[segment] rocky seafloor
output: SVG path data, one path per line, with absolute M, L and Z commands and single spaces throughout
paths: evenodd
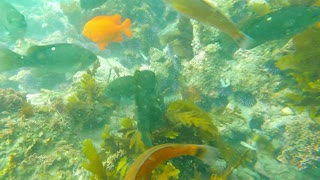
M 85 11 L 80 9 L 78 1 L 65 2 L 41 1 L 39 6 L 26 9 L 17 2 L 16 7 L 23 12 L 30 23 L 30 29 L 34 25 L 41 26 L 41 32 L 28 31 L 25 39 L 11 46 L 17 51 L 23 51 L 28 45 L 66 42 L 80 44 L 99 55 L 100 67 L 88 67 L 95 73 L 79 72 L 73 77 L 71 85 L 63 85 L 51 90 L 42 89 L 35 92 L 29 92 L 30 82 L 24 83 L 24 74 L 0 74 L 0 82 L 15 81 L 23 89 L 4 88 L 0 90 L 0 179 L 87 179 L 92 175 L 82 165 L 88 160 L 82 151 L 84 139 L 91 138 L 100 156 L 109 156 L 103 158 L 104 165 L 111 172 L 110 177 L 122 180 L 126 165 L 119 165 L 124 158 L 130 155 L 126 149 L 115 150 L 106 148 L 103 142 L 108 137 L 102 136 L 106 131 L 103 125 L 108 124 L 116 142 L 131 143 L 137 148 L 135 154 L 145 147 L 137 142 L 125 141 L 119 129 L 130 125 L 122 123 L 121 119 L 135 119 L 135 105 L 131 102 L 120 105 L 115 105 L 104 99 L 102 91 L 113 80 L 126 75 L 133 75 L 136 69 L 151 70 L 156 74 L 159 84 L 159 88 L 164 94 L 166 103 L 181 100 L 192 101 L 208 113 L 214 125 L 218 128 L 221 139 L 240 151 L 251 149 L 250 157 L 230 175 L 230 179 L 319 179 L 320 145 L 319 108 L 318 101 L 320 86 L 304 87 L 295 73 L 280 70 L 274 63 L 281 57 L 293 51 L 293 42 L 279 40 L 271 41 L 249 50 L 238 49 L 235 43 L 215 28 L 210 28 L 192 20 L 178 18 L 177 13 L 161 2 L 155 3 L 149 1 L 133 0 L 128 3 L 124 0 L 117 1 L 109 0 L 107 4 L 93 10 Z M 92 17 L 107 12 L 107 15 L 118 13 L 125 17 L 131 18 L 134 36 L 120 44 L 112 44 L 104 51 L 99 51 L 94 44 L 82 37 L 81 32 L 84 23 Z M 294 4 L 308 3 L 304 1 L 275 1 L 242 1 L 250 8 L 245 11 L 250 14 L 267 8 L 271 9 Z M 184 134 L 179 139 L 177 135 L 172 135 L 170 142 L 184 143 L 207 142 L 207 138 L 188 142 L 188 136 Z M 219 9 L 229 13 L 235 2 L 219 0 Z M 48 16 L 39 16 L 44 10 Z M 165 176 L 174 179 L 178 176 Z M 86 86 L 90 81 L 93 86 Z M 315 78 L 309 82 L 317 82 Z M 167 142 L 160 138 L 159 142 Z M 175 168 L 179 169 L 179 161 Z M 36 9 L 41 9 L 38 15 Z M 190 125 L 195 129 L 199 127 Z

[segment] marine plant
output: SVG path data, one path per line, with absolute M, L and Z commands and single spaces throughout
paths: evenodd
M 9 88 L 10 89 L 0 89 L 0 103 L 1 101 L 0 108 L 0 113 L 4 111 L 11 112 L 20 111 L 24 104 L 27 103 L 26 96 L 26 94 L 24 93 L 18 92 L 13 89 Z
M 286 71 L 286 74 L 294 78 L 296 84 L 292 88 L 296 89 L 296 91 L 292 93 L 288 94 L 288 105 L 296 107 L 297 110 L 302 111 L 308 111 L 311 118 L 320 123 L 320 110 L 319 106 L 320 100 L 319 96 L 320 92 L 320 73 L 319 69 L 320 65 L 318 58 L 320 55 L 320 50 L 316 47 L 319 47 L 320 43 L 320 32 L 318 28 L 312 27 L 294 37 L 293 39 L 293 43 L 295 51 L 287 54 L 283 56 L 277 61 L 276 66 L 283 71 Z
M 72 122 L 77 125 L 81 127 L 90 127 L 104 123 L 97 120 L 100 119 L 106 122 L 108 119 L 108 112 L 111 108 L 111 104 L 105 97 L 103 93 L 104 87 L 100 83 L 96 81 L 95 76 L 96 70 L 100 65 L 98 61 L 97 61 L 92 68 L 87 70 L 86 72 L 82 74 L 80 81 L 74 84 L 75 91 L 68 97 L 65 109 L 67 114 L 71 117 Z
M 238 163 L 243 161 L 236 150 L 228 144 L 224 143 L 218 132 L 217 128 L 213 123 L 208 113 L 200 108 L 191 101 L 176 100 L 170 103 L 169 104 L 166 110 L 164 123 L 158 129 L 150 131 L 150 137 L 154 145 L 157 145 L 167 143 L 184 143 L 207 144 L 218 148 L 221 152 L 222 157 L 227 164 L 227 170 L 221 174 L 220 170 L 210 168 L 205 164 L 198 161 L 194 158 L 184 157 L 173 159 L 155 169 L 151 175 L 155 177 L 166 177 L 170 179 L 189 178 L 209 177 L 210 175 L 223 176 L 228 176 L 232 171 L 229 170 L 239 167 Z M 106 125 L 102 135 L 101 152 L 96 153 L 104 156 L 105 157 L 100 157 L 105 168 L 105 172 L 109 178 L 118 179 L 124 178 L 129 167 L 135 159 L 137 157 L 146 150 L 148 146 L 145 143 L 141 138 L 141 133 L 138 129 L 137 124 L 137 120 L 134 118 L 125 118 L 120 121 L 120 128 L 115 132 L 110 130 L 110 126 Z
M 94 174 L 95 179 L 99 180 L 103 180 L 106 179 L 106 175 L 104 167 L 98 153 L 93 145 L 92 141 L 88 139 L 86 139 L 83 144 L 83 152 L 86 156 L 88 158 L 89 162 L 84 162 L 82 165 L 83 167 Z M 92 179 L 94 179 L 93 177 Z

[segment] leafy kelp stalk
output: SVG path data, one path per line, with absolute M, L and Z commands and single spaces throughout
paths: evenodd
M 87 139 L 86 139 L 83 144 L 84 144 L 83 149 L 84 154 L 85 154 L 89 161 L 82 164 L 83 167 L 94 174 L 94 177 L 98 180 L 104 180 L 107 178 L 106 175 L 103 165 L 98 153 L 93 145 L 91 140 Z

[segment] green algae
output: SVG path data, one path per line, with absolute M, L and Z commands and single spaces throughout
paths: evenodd
M 95 127 L 108 122 L 109 116 L 112 109 L 112 103 L 105 96 L 103 92 L 105 88 L 97 81 L 95 77 L 96 69 L 101 65 L 97 62 L 90 71 L 90 69 L 83 73 L 79 82 L 75 84 L 75 88 L 73 93 L 67 98 L 67 102 L 65 106 L 65 111 L 71 118 L 71 122 L 78 127 L 82 128 L 87 127 Z M 102 119 L 99 122 L 98 119 Z
M 163 124 L 156 129 L 148 129 L 149 136 L 153 143 L 155 145 L 167 143 L 183 143 L 208 144 L 217 147 L 221 152 L 221 157 L 227 162 L 228 167 L 225 173 L 217 172 L 217 170 L 211 169 L 204 164 L 198 161 L 194 164 L 190 164 L 190 162 L 195 160 L 187 157 L 182 157 L 169 162 L 171 168 L 167 169 L 169 165 L 160 166 L 152 173 L 157 177 L 164 177 L 166 176 L 180 178 L 193 176 L 194 178 L 203 176 L 204 175 L 199 176 L 199 173 L 210 174 L 218 176 L 229 176 L 233 169 L 238 167 L 240 163 L 244 163 L 244 157 L 239 156 L 239 153 L 230 145 L 224 142 L 218 131 L 217 127 L 213 123 L 209 114 L 190 101 L 177 100 L 169 103 L 166 110 L 166 115 Z M 124 177 L 127 170 L 137 156 L 144 152 L 149 146 L 142 138 L 143 134 L 138 126 L 139 120 L 135 118 L 124 118 L 120 120 L 120 128 L 115 132 L 110 132 L 110 126 L 106 125 L 102 134 L 101 152 L 92 152 L 95 154 L 104 154 L 105 158 L 102 158 L 102 163 L 105 164 L 105 168 L 108 178 L 113 178 L 118 179 Z M 149 90 L 154 88 L 150 87 Z M 179 172 L 177 175 L 177 169 Z
M 296 82 L 296 87 L 300 92 L 293 94 L 289 94 L 288 97 L 290 99 L 289 104 L 296 107 L 301 111 L 307 110 L 312 118 L 317 122 L 319 122 L 320 115 L 320 111 L 318 107 L 320 100 L 318 97 L 320 92 L 320 73 L 319 69 L 320 65 L 318 58 L 320 55 L 320 50 L 317 48 L 320 44 L 320 31 L 314 27 L 311 27 L 293 38 L 293 43 L 296 50 L 295 52 L 289 53 L 287 55 L 280 57 L 276 64 L 277 67 L 288 72 L 289 75 L 293 77 Z
M 107 178 L 106 175 L 104 167 L 98 153 L 93 145 L 92 141 L 88 139 L 86 139 L 83 143 L 83 152 L 86 156 L 88 158 L 89 162 L 84 162 L 82 165 L 83 167 L 92 173 L 93 173 L 94 178 L 91 179 L 104 180 Z

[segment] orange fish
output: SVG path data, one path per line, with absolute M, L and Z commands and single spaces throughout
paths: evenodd
M 152 172 L 159 164 L 165 161 L 178 156 L 189 155 L 196 157 L 207 163 L 213 162 L 218 159 L 219 154 L 220 154 L 218 149 L 214 147 L 204 145 L 190 144 L 163 144 L 151 148 L 146 151 L 139 156 L 132 165 L 128 171 L 126 175 L 125 180 L 149 180 Z
M 87 22 L 84 27 L 82 33 L 88 38 L 97 44 L 100 50 L 104 50 L 108 45 L 108 43 L 113 42 L 122 42 L 123 40 L 122 33 L 129 37 L 130 39 L 132 36 L 132 31 L 130 30 L 131 20 L 127 18 L 121 25 L 121 16 L 118 14 L 116 14 L 112 16 L 97 16 Z

